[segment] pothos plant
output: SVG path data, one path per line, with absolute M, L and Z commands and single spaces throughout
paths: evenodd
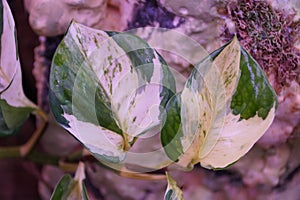
M 144 40 L 134 34 L 97 30 L 72 22 L 66 34 L 56 50 L 51 67 L 49 100 L 51 110 L 57 122 L 71 134 L 96 158 L 102 163 L 114 169 L 128 173 L 144 173 L 150 170 L 165 169 L 174 163 L 184 168 L 192 169 L 194 165 L 200 163 L 203 167 L 211 169 L 224 169 L 246 154 L 272 123 L 277 105 L 277 98 L 263 71 L 257 63 L 239 43 L 236 37 L 226 44 L 212 53 L 197 64 L 183 87 L 182 91 L 176 91 L 176 82 L 173 74 L 162 56 Z M 10 136 L 17 132 L 20 127 L 31 113 L 41 116 L 43 122 L 27 143 L 19 147 L 1 147 L 0 152 L 3 159 L 8 151 L 25 157 L 31 150 L 45 127 L 47 118 L 44 112 L 26 98 L 22 90 L 20 61 L 18 55 L 14 20 L 6 1 L 0 0 L 0 32 L 1 36 L 0 47 L 0 132 L 1 136 Z M 51 199 L 88 199 L 84 184 L 84 164 L 80 162 L 74 179 L 65 174 L 56 187 Z M 130 152 L 131 148 L 143 137 L 149 137 L 156 132 L 160 133 L 161 150 L 147 154 Z M 168 172 L 165 173 L 168 184 L 164 199 L 183 199 L 183 194 Z

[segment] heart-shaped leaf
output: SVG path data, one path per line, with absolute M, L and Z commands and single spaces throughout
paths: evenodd
M 83 180 L 85 179 L 84 167 L 84 163 L 79 163 L 74 179 L 68 174 L 64 175 L 57 184 L 51 197 L 51 200 L 89 200 L 86 190 Z
M 168 184 L 167 189 L 165 193 L 164 200 L 184 200 L 182 191 L 181 190 L 177 185 L 176 181 L 172 178 L 170 174 L 166 173 L 167 178 L 168 182 Z
M 175 82 L 173 76 L 162 57 L 146 43 L 136 36 L 124 33 L 106 32 L 89 28 L 74 22 L 72 22 L 63 40 L 59 46 L 53 59 L 50 76 L 50 103 L 51 109 L 57 121 L 82 143 L 99 159 L 108 162 L 118 163 L 122 161 L 136 137 L 145 134 L 152 129 L 162 125 L 164 114 L 164 106 L 175 91 Z
M 22 83 L 21 70 L 18 52 L 17 43 L 16 32 L 14 20 L 9 7 L 6 0 L 0 0 L 0 33 L 1 37 L 0 44 L 0 136 L 10 135 L 16 132 L 28 117 L 31 112 L 37 109 L 37 107 L 25 97 L 22 87 Z
M 275 114 L 275 110 L 277 106 L 277 97 L 269 83 L 263 71 L 254 59 L 240 45 L 236 37 L 230 42 L 214 52 L 196 66 L 188 80 L 182 92 L 171 99 L 167 106 L 167 116 L 166 123 L 162 131 L 161 140 L 166 152 L 171 159 L 186 167 L 190 167 L 199 162 L 203 167 L 210 168 L 223 168 L 233 163 L 249 151 L 254 144 L 264 133 L 272 122 Z

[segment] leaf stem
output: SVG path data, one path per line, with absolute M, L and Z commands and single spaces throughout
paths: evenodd
M 141 173 L 135 172 L 128 169 L 127 169 L 124 165 L 120 171 L 116 171 L 114 170 L 117 174 L 123 177 L 128 178 L 142 180 L 153 180 L 151 181 L 160 180 L 164 180 L 166 179 L 166 175 L 162 174 L 155 174 Z
M 58 162 L 58 167 L 62 170 L 66 172 L 70 172 L 71 173 L 76 172 L 77 168 L 79 163 L 71 163 L 65 162 L 61 160 Z
M 50 165 L 59 166 L 59 158 L 54 156 L 51 156 L 41 152 L 34 150 L 33 150 L 26 156 L 26 160 L 32 161 L 33 162 L 37 164 L 46 165 Z
M 39 109 L 34 113 L 38 116 L 41 117 L 42 121 L 43 119 L 42 123 L 36 130 L 33 134 L 31 138 L 24 144 L 20 147 L 20 155 L 21 157 L 25 157 L 33 148 L 37 142 L 41 135 L 45 129 L 48 123 L 48 118 L 45 112 Z
M 124 151 L 128 151 L 130 148 L 131 147 L 128 141 L 128 136 L 125 132 L 123 135 L 123 137 L 124 141 L 123 139 L 124 144 L 123 149 Z
M 0 150 L 0 159 L 11 158 L 19 158 L 20 156 L 20 148 L 17 146 L 13 146 L 11 147 L 1 147 Z
M 132 172 L 128 172 L 120 171 L 118 174 L 123 177 L 128 178 L 142 180 L 150 180 L 154 181 L 165 180 L 166 178 L 166 176 L 165 175 L 157 174 L 138 173 Z

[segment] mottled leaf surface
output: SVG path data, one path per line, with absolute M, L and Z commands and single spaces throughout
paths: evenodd
M 240 45 L 236 37 L 230 42 L 214 52 L 208 57 L 203 60 L 196 66 L 188 80 L 182 92 L 179 105 L 170 101 L 167 107 L 167 122 L 164 127 L 162 133 L 162 138 L 170 138 L 162 142 L 169 157 L 173 153 L 165 145 L 167 144 L 175 146 L 178 152 L 185 152 L 176 158 L 170 157 L 173 160 L 186 167 L 190 167 L 199 162 L 203 167 L 210 168 L 223 168 L 233 163 L 248 152 L 253 145 L 264 133 L 272 122 L 275 115 L 275 110 L 277 106 L 277 97 L 269 83 L 263 71 L 257 63 Z M 178 136 L 173 132 L 167 130 L 171 123 L 173 127 L 181 126 L 182 131 Z M 177 119 L 179 114 L 181 119 L 179 125 Z M 174 109 L 180 109 L 180 112 L 173 112 Z
M 108 32 L 92 29 L 73 22 L 58 48 L 53 59 L 50 76 L 50 103 L 51 109 L 57 121 L 90 150 L 98 159 L 109 162 L 118 163 L 124 160 L 127 151 L 136 138 L 161 125 L 164 118 L 163 108 L 168 100 L 175 94 L 175 81 L 168 67 L 162 57 L 144 41 L 136 36 L 124 33 Z

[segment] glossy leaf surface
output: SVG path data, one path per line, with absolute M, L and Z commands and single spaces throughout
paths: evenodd
M 170 97 L 174 95 L 175 89 L 175 81 L 165 62 L 161 56 L 145 42 L 136 36 L 124 33 L 106 32 L 89 28 L 73 22 L 56 52 L 52 64 L 50 79 L 50 101 L 51 109 L 57 121 L 82 143 L 99 159 L 107 162 L 118 163 L 124 160 L 127 151 L 137 137 L 146 134 L 150 130 L 161 126 L 164 116 L 163 108 Z
M 275 115 L 275 110 L 277 106 L 277 97 L 266 77 L 263 71 L 257 63 L 240 45 L 236 37 L 230 42 L 214 52 L 208 57 L 199 63 L 194 70 L 188 80 L 181 94 L 171 100 L 168 104 L 167 109 L 168 117 L 165 125 L 162 131 L 162 142 L 165 147 L 166 152 L 171 159 L 186 167 L 190 167 L 199 162 L 203 167 L 210 168 L 223 168 L 233 163 L 248 152 L 253 145 L 264 133 L 272 122 Z M 175 133 L 169 127 L 178 127 Z M 177 154 L 174 154 L 174 149 L 176 149 Z M 167 148 L 172 145 L 174 148 Z

